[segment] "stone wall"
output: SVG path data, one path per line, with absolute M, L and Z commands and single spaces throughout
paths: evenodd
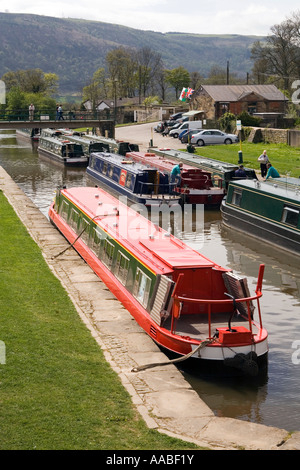
M 259 143 L 257 142 L 274 143 L 282 143 L 287 144 L 288 142 L 288 136 L 289 130 L 287 129 L 282 129 L 262 128 L 252 128 L 250 134 L 248 138 L 248 142 Z

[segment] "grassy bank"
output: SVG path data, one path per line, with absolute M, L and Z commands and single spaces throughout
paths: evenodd
M 61 449 L 129 450 L 192 449 L 193 445 L 162 435 L 155 431 L 149 430 L 132 405 L 130 397 L 117 376 L 104 359 L 100 348 L 80 319 L 66 292 L 46 264 L 36 244 L 31 238 L 2 193 L 0 191 L 0 264 L 1 278 L 0 301 L 0 339 L 6 346 L 6 364 L 0 364 L 0 450 Z
M 279 172 L 283 176 L 289 175 L 295 177 L 300 177 L 300 149 L 298 148 L 291 147 L 285 144 L 269 144 L 263 143 L 255 144 L 246 142 L 242 142 L 243 165 L 258 170 L 259 170 L 260 166 L 257 160 L 262 153 L 266 148 L 269 159 L 272 164 Z M 237 164 L 239 159 L 240 144 L 233 144 L 231 145 L 216 145 L 212 146 L 196 147 L 196 153 L 204 157 L 211 158 L 222 161 Z

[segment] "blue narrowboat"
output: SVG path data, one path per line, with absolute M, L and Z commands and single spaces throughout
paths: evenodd
M 147 206 L 159 205 L 163 203 L 170 205 L 178 204 L 182 198 L 174 190 L 176 183 L 170 183 L 169 175 L 163 173 L 156 169 L 143 164 L 143 163 L 127 159 L 120 155 L 104 152 L 99 152 L 95 153 L 91 153 L 87 170 L 87 174 L 95 181 L 99 184 L 104 184 L 134 202 L 143 204 Z

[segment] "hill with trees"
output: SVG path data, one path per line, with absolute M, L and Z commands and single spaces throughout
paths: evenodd
M 166 34 L 150 31 L 145 31 L 108 23 L 66 18 L 61 19 L 52 17 L 24 14 L 0 13 L 0 42 L 2 46 L 0 52 L 0 77 L 11 71 L 23 70 L 39 68 L 45 73 L 56 74 L 59 78 L 59 89 L 61 93 L 72 93 L 81 91 L 96 71 L 106 66 L 106 57 L 109 52 L 119 47 L 138 48 L 150 48 L 161 56 L 165 69 L 172 69 L 178 67 L 183 67 L 191 73 L 196 72 L 200 73 L 202 77 L 207 77 L 211 69 L 216 66 L 226 69 L 229 62 L 230 72 L 246 80 L 247 73 L 251 72 L 253 65 L 251 58 L 251 49 L 256 40 L 264 40 L 264 37 L 233 35 L 207 35 L 171 32 Z

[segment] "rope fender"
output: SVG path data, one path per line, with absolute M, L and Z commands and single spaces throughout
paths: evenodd
M 149 364 L 133 368 L 130 372 L 137 372 L 151 368 L 153 368 L 159 366 L 163 366 L 176 363 L 185 361 L 186 360 L 199 351 L 204 347 L 205 347 L 209 344 L 213 343 L 215 340 L 213 339 L 211 340 L 203 341 L 198 345 L 196 349 L 195 349 L 189 353 L 179 358 L 164 362 L 154 363 Z

